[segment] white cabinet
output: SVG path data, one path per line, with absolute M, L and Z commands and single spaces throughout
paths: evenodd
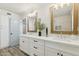
M 46 47 L 45 50 L 45 56 L 74 56 L 70 53 L 66 52 L 53 48 Z
M 32 56 L 44 56 L 44 40 L 39 39 L 35 38 L 27 37 L 22 37 L 21 35 L 20 42 L 20 49 L 26 53 Z
M 30 36 L 21 36 L 20 41 L 20 49 L 26 53 L 32 56 L 75 56 L 79 55 L 78 51 L 79 52 L 78 48 L 79 50 L 79 46 L 75 46 L 63 43 L 61 43 L 53 41 L 45 40 L 40 37 L 38 37 L 32 36 L 34 37 Z
M 25 37 L 21 37 L 20 40 L 20 49 L 25 52 L 25 53 L 30 54 L 30 48 L 29 50 L 30 46 L 30 44 L 29 46 L 30 42 L 29 39 Z
M 24 51 L 25 49 L 25 38 L 22 38 L 21 36 L 20 41 L 20 49 Z
M 73 54 L 69 52 L 62 50 L 62 47 L 63 45 L 60 45 L 61 44 L 55 43 L 55 42 L 48 42 L 48 41 L 45 41 L 45 56 L 73 56 Z M 67 50 L 66 48 L 65 50 Z M 66 47 L 67 48 L 67 47 Z
M 30 51 L 32 56 L 44 56 L 44 40 L 39 39 L 35 38 L 31 38 L 30 41 Z
M 34 56 L 44 56 L 44 47 L 42 46 L 37 46 L 35 45 L 31 47 L 31 55 Z

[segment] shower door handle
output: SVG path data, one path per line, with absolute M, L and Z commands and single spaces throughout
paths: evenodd
M 10 33 L 11 36 L 13 33 Z

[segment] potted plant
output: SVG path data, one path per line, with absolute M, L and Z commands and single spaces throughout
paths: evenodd
M 45 24 L 41 23 L 40 19 L 37 23 L 37 28 L 38 34 L 40 37 L 42 33 L 41 32 L 44 28 L 45 30 Z

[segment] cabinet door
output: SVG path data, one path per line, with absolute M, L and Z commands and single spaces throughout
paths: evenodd
M 45 47 L 45 56 L 59 56 L 60 52 L 59 54 L 60 51 L 56 49 L 48 47 Z
M 20 49 L 23 51 L 25 51 L 25 39 L 21 37 L 20 40 Z
M 25 53 L 30 54 L 29 50 L 31 49 L 29 49 L 30 45 L 29 47 L 30 42 L 29 44 L 29 39 L 27 38 L 22 37 L 20 40 L 20 49 L 24 51 Z
M 67 53 L 63 53 L 63 56 L 73 56 L 71 54 Z M 61 54 L 61 56 L 62 56 L 62 55 Z
M 25 48 L 25 52 L 28 54 L 30 54 L 30 42 L 29 38 L 25 38 L 25 44 L 24 42 Z

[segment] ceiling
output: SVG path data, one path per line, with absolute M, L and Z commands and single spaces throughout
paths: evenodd
M 39 10 L 39 8 L 46 8 L 44 7 L 52 4 L 53 3 L 48 4 L 50 3 L 0 3 L 0 7 L 1 9 L 5 9 L 13 12 L 18 14 L 22 16 L 27 14 L 27 13 L 31 12 L 35 10 Z M 67 8 L 59 9 L 55 11 L 54 10 L 55 15 L 60 15 L 68 13 L 72 10 L 71 9 L 70 7 Z
M 43 8 L 47 5 L 49 5 L 49 3 L 0 3 L 0 9 L 5 9 L 18 14 L 22 16 L 28 14 L 26 13 L 33 12 L 34 10 L 38 10 L 40 7 Z M 50 4 L 51 4 L 51 3 L 50 2 Z
M 24 14 L 25 13 L 29 12 L 33 9 L 39 5 L 41 4 L 37 3 L 39 4 L 35 3 L 0 3 L 0 7 L 1 9 L 5 9 L 16 13 L 20 15 Z

